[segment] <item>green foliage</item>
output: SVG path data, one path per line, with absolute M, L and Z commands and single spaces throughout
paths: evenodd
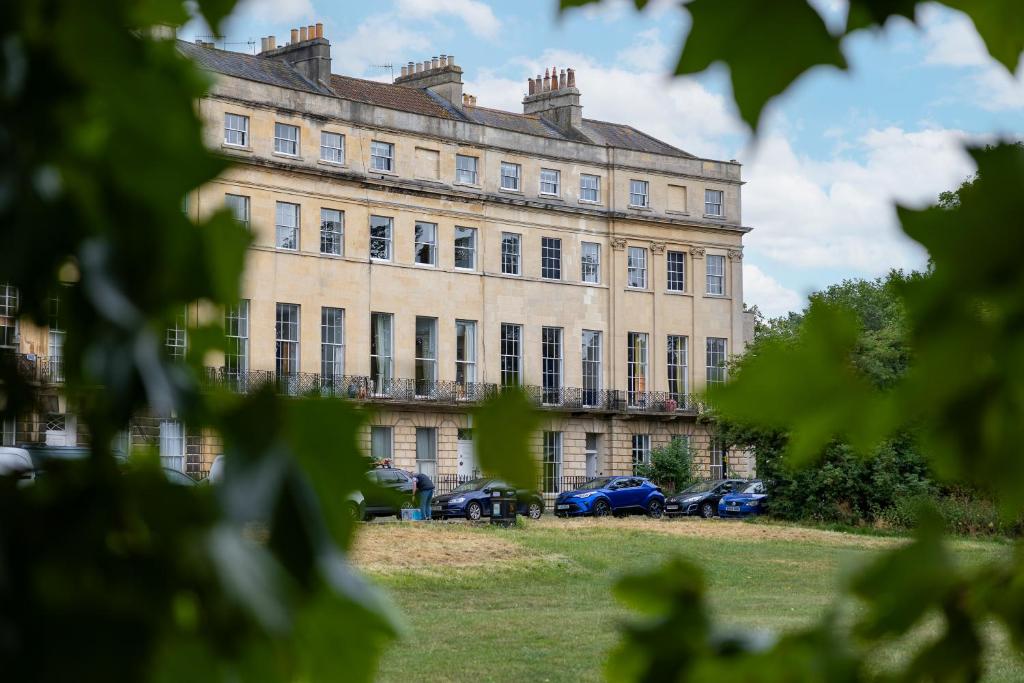
M 636 475 L 649 478 L 667 491 L 680 491 L 696 481 L 693 472 L 693 461 L 694 451 L 685 439 L 675 438 L 666 446 L 652 450 L 650 464 L 644 463 L 635 466 Z
M 522 456 L 529 452 L 528 441 L 539 423 L 539 416 L 533 411 L 529 400 L 524 393 L 516 388 L 505 388 L 477 410 L 475 420 L 479 461 L 484 471 L 506 479 L 512 485 L 524 488 L 534 488 L 538 480 L 538 468 L 535 460 Z
M 915 529 L 921 525 L 923 509 L 932 508 L 941 518 L 944 528 L 949 533 L 966 536 L 1020 536 L 1024 531 L 1024 516 L 1008 520 L 1001 515 L 996 505 L 968 490 L 953 490 L 943 495 L 925 494 L 897 498 L 881 515 L 882 523 L 894 529 Z

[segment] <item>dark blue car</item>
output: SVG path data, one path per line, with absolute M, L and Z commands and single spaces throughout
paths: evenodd
M 492 507 L 490 499 L 493 489 L 509 489 L 509 485 L 500 480 L 488 478 L 480 478 L 462 484 L 450 493 L 434 497 L 432 501 L 432 517 L 440 519 L 462 517 L 474 521 L 491 515 Z M 544 500 L 537 491 L 526 489 L 516 489 L 517 497 L 517 514 L 526 516 L 532 519 L 539 519 L 544 511 Z
M 664 511 L 665 496 L 659 488 L 646 478 L 629 476 L 615 476 L 592 479 L 577 490 L 564 492 L 557 497 L 555 505 L 555 515 L 562 517 L 591 515 L 598 517 L 614 514 L 625 514 L 641 512 L 655 518 L 660 518 Z
M 721 518 L 734 517 L 743 517 L 761 514 L 765 511 L 766 502 L 768 497 L 763 482 L 759 480 L 753 480 L 737 490 L 722 497 L 718 505 L 718 513 Z

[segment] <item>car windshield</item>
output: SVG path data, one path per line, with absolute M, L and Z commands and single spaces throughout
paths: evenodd
M 693 485 L 681 492 L 681 494 L 690 494 L 705 493 L 710 491 L 719 485 L 720 481 L 705 481 Z
M 483 478 L 469 481 L 453 489 L 452 493 L 459 493 L 479 490 L 485 487 L 490 480 Z
M 759 481 L 755 481 L 747 485 L 742 491 L 742 493 L 749 494 L 758 494 L 763 493 L 763 484 Z
M 604 477 L 606 478 L 601 478 L 593 479 L 580 486 L 578 490 L 594 490 L 604 488 L 612 481 L 612 478 Z

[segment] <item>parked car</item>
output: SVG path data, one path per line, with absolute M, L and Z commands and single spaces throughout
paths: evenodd
M 368 486 L 363 490 L 364 500 L 364 518 L 368 521 L 374 517 L 394 515 L 400 519 L 403 499 L 411 502 L 414 478 L 411 474 L 401 469 L 390 467 L 377 467 L 366 473 L 370 484 L 376 486 Z
M 766 508 L 767 494 L 764 483 L 760 480 L 753 480 L 737 490 L 722 497 L 718 505 L 718 513 L 720 517 L 744 517 L 763 513 Z
M 34 465 L 28 451 L 22 448 L 2 447 L 0 450 L 0 476 L 10 476 L 22 482 L 30 483 L 35 477 Z
M 698 515 L 705 518 L 712 518 L 717 512 L 721 497 L 744 485 L 747 481 L 739 479 L 717 479 L 697 483 L 678 493 L 668 498 L 665 505 L 665 512 L 667 516 Z
M 347 496 L 347 505 L 350 517 L 354 521 L 361 521 L 366 519 L 366 508 L 364 495 L 359 491 L 354 491 Z
M 665 497 L 661 490 L 649 480 L 642 477 L 615 476 L 592 479 L 576 490 L 564 492 L 558 495 L 555 505 L 555 515 L 561 517 L 594 515 L 598 517 L 613 514 L 628 514 L 638 512 L 643 512 L 654 518 L 661 518 L 665 508 Z
M 478 478 L 465 483 L 454 489 L 451 493 L 438 496 L 433 499 L 431 513 L 434 518 L 464 517 L 470 520 L 478 520 L 482 517 L 489 517 L 493 508 L 489 501 L 493 488 L 512 488 L 503 481 L 491 478 Z M 516 489 L 517 497 L 517 513 L 533 519 L 539 519 L 545 510 L 542 496 L 537 491 L 530 489 Z

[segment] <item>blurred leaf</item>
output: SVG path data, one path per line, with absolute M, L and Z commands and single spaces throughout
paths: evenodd
M 561 12 L 571 8 L 582 7 L 587 5 L 601 2 L 603 0 L 559 0 L 559 7 Z M 633 4 L 637 10 L 641 10 L 648 4 L 650 0 L 633 0 Z
M 913 22 L 915 15 L 915 10 L 919 0 L 850 0 L 849 5 L 846 32 L 850 32 L 874 25 L 881 26 L 892 16 L 902 16 Z
M 970 17 L 984 42 L 991 56 L 1005 66 L 1011 75 L 1015 73 L 1024 51 L 1024 13 L 1019 0 L 942 0 L 943 4 L 962 11 Z
M 537 461 L 530 454 L 529 442 L 540 422 L 537 412 L 526 396 L 516 388 L 505 388 L 496 396 L 487 400 L 475 413 L 475 422 L 479 460 L 482 470 L 488 474 L 506 479 L 512 485 L 525 488 L 537 487 L 538 475 Z

